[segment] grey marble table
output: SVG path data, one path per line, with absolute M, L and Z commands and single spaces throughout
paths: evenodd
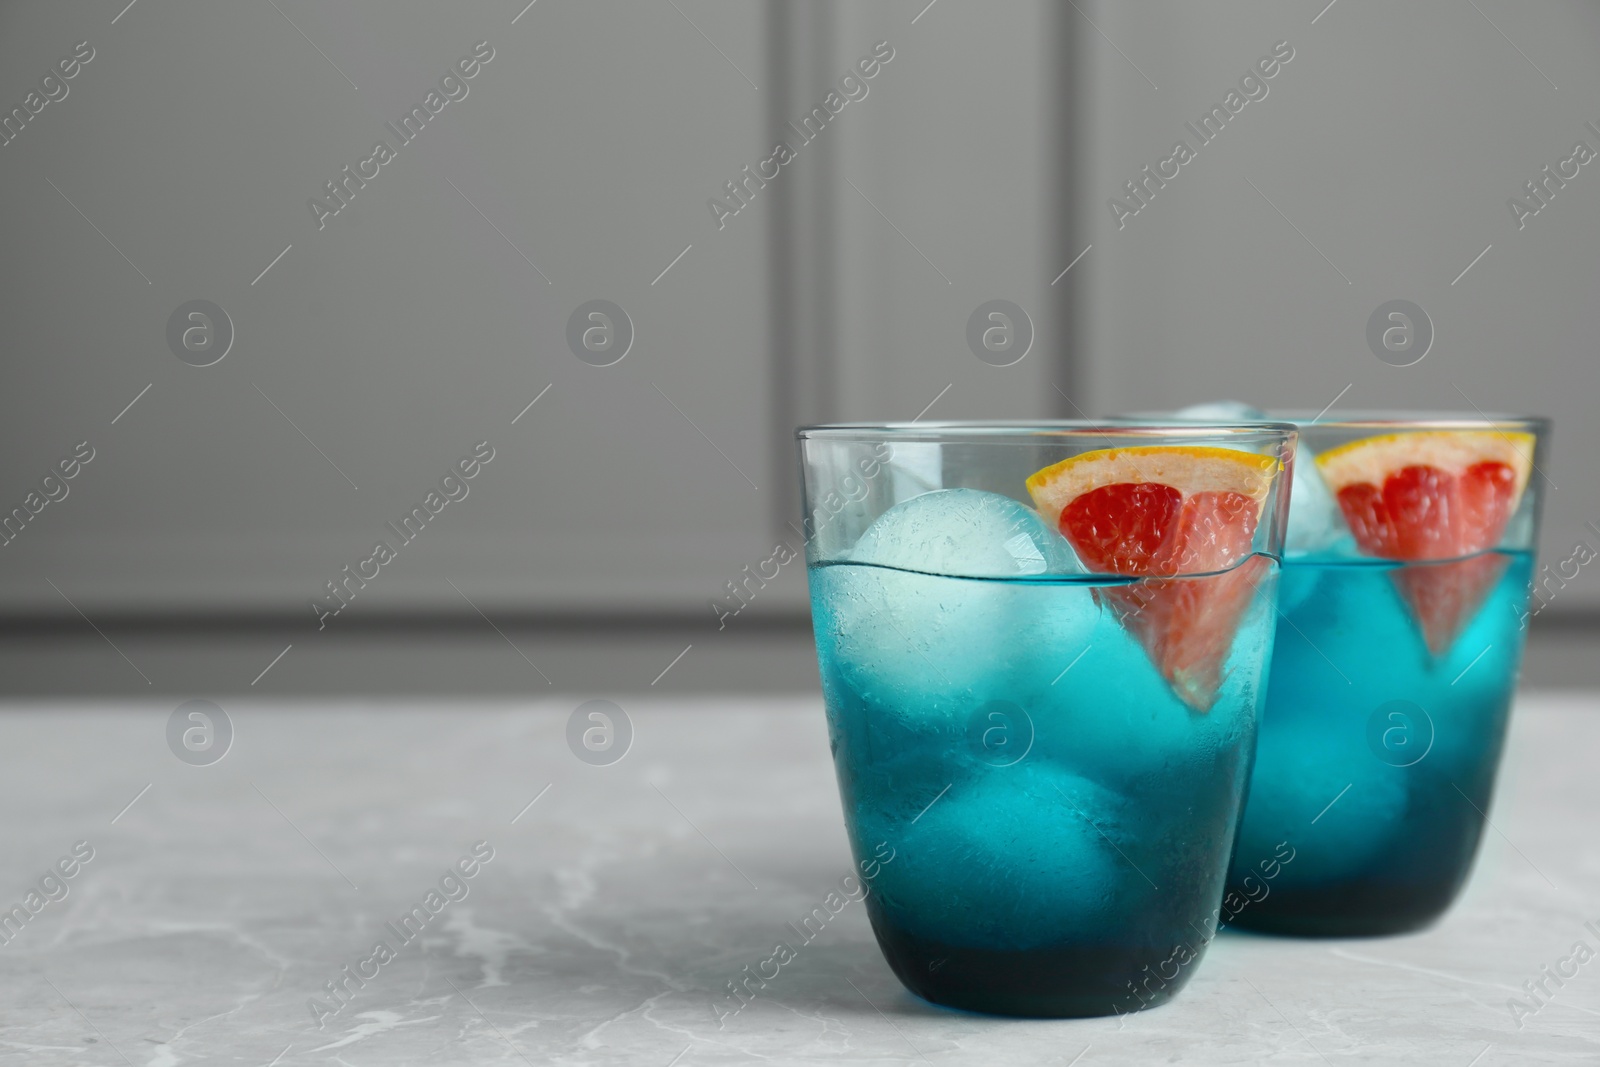
M 1224 934 L 1176 1003 L 1122 1020 L 1012 1021 L 937 1010 L 904 993 L 879 956 L 860 903 L 849 903 L 748 1008 L 719 1028 L 713 1009 L 727 981 L 758 960 L 850 870 L 820 708 L 815 701 L 624 701 L 635 732 L 627 757 L 607 767 L 581 763 L 565 740 L 576 699 L 461 705 L 230 703 L 231 750 L 212 765 L 186 765 L 168 748 L 167 727 L 174 705 L 10 705 L 0 712 L 5 842 L 0 910 L 26 904 L 32 886 L 38 911 L 0 946 L 0 1061 L 32 1065 L 498 1064 L 949 1063 L 1434 1064 L 1464 1066 L 1600 1062 L 1600 963 L 1588 964 L 1518 1030 L 1506 1001 L 1600 925 L 1600 853 L 1593 816 L 1600 807 L 1600 709 L 1592 698 L 1523 698 L 1487 840 L 1466 896 L 1438 927 L 1419 935 L 1372 941 L 1307 942 Z M 429 921 L 403 940 L 391 926 L 416 905 Z

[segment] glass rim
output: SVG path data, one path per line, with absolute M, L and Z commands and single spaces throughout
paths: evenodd
M 879 441 L 990 441 L 994 443 L 1043 442 L 1088 439 L 1120 439 L 1131 443 L 1164 439 L 1213 441 L 1220 437 L 1251 443 L 1288 442 L 1300 428 L 1291 422 L 1271 420 L 1221 420 L 1205 422 L 1147 418 L 1122 421 L 1095 422 L 1087 420 L 957 420 L 868 423 L 850 422 L 801 425 L 795 431 L 796 440 Z
M 1279 409 L 1269 411 L 1262 419 L 1263 424 L 1276 425 L 1289 424 L 1304 432 L 1314 429 L 1409 430 L 1517 430 L 1547 436 L 1552 423 L 1548 416 L 1522 414 L 1449 411 L 1426 411 L 1391 409 L 1357 410 L 1336 418 L 1324 418 L 1308 409 Z M 1141 411 L 1113 417 L 1111 421 L 1150 422 L 1159 419 L 1183 419 L 1169 412 L 1163 413 Z M 1218 419 L 1217 425 L 1230 426 L 1248 424 L 1250 420 Z M 1195 417 L 1198 424 L 1209 425 L 1211 420 Z

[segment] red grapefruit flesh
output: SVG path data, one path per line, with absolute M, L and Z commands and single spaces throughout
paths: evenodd
M 1214 704 L 1237 628 L 1267 563 L 1251 556 L 1256 528 L 1278 464 L 1277 459 L 1228 449 L 1179 446 L 1143 446 L 1086 453 L 1040 471 L 1028 478 L 1027 487 L 1042 515 L 1056 517 L 1058 527 L 1091 571 L 1150 579 L 1134 585 L 1097 590 L 1097 597 L 1142 644 L 1156 667 L 1187 706 L 1204 713 Z M 1178 578 L 1223 571 L 1210 577 Z
M 1315 462 L 1334 495 L 1362 553 L 1402 562 L 1447 561 L 1403 568 L 1393 576 L 1433 654 L 1443 655 L 1474 616 L 1507 567 L 1504 556 L 1482 554 L 1498 545 L 1509 519 L 1516 511 L 1529 476 L 1534 440 L 1532 434 L 1491 431 L 1421 431 L 1364 438 L 1321 454 Z

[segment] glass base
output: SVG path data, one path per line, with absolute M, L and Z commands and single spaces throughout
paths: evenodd
M 1342 884 L 1319 889 L 1301 888 L 1275 888 L 1269 898 L 1249 905 L 1230 921 L 1230 926 L 1271 934 L 1325 938 L 1386 936 L 1418 931 L 1432 925 L 1448 910 L 1456 895 L 1460 883 L 1419 886 L 1390 883 L 1363 882 Z
M 1181 966 L 1167 963 L 1171 978 L 1161 977 L 1161 963 L 1171 959 L 1171 947 L 1158 950 L 1150 946 L 1058 946 L 1022 951 L 989 950 L 950 946 L 901 931 L 886 923 L 874 923 L 874 932 L 891 969 L 906 987 L 921 998 L 946 1007 L 1003 1016 L 1046 1018 L 1093 1017 L 1125 1014 L 1165 1004 L 1184 986 L 1200 955 Z

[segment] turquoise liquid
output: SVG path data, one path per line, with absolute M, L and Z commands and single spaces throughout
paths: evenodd
M 1241 905 L 1234 921 L 1241 926 L 1300 935 L 1349 936 L 1393 933 L 1425 926 L 1449 907 L 1468 875 L 1488 809 L 1525 637 L 1520 622 L 1533 563 L 1530 553 L 1501 553 L 1507 569 L 1483 605 L 1443 657 L 1431 654 L 1392 578 L 1401 565 L 1379 561 L 1286 561 L 1280 578 L 1282 611 L 1250 792 L 1229 881 L 1229 903 Z M 1294 848 L 1294 857 L 1267 886 L 1247 887 L 1246 877 L 1284 839 Z
M 1226 682 L 1205 714 L 1186 707 L 1086 581 L 957 579 L 852 563 L 817 564 L 809 569 L 816 639 L 830 735 L 849 836 L 858 861 L 880 860 L 866 900 L 872 925 L 889 964 L 909 990 L 937 1003 L 1000 1014 L 1056 1016 L 1119 1014 L 1163 1002 L 1183 986 L 1212 936 L 1254 746 L 1257 711 L 1274 630 L 1269 596 L 1277 579 L 1270 560 L 1226 660 Z

